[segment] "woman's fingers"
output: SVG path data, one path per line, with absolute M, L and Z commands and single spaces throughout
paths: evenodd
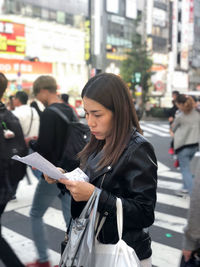
M 45 181 L 50 184 L 53 184 L 57 183 L 57 180 L 54 179 L 49 177 L 48 175 L 44 174 L 43 174 Z
M 71 194 L 74 199 L 74 200 L 79 201 L 87 201 L 89 199 L 93 192 L 95 187 L 91 184 L 87 182 L 77 181 L 72 181 L 65 179 L 59 179 L 59 182 L 64 184 L 68 190 L 69 190 Z

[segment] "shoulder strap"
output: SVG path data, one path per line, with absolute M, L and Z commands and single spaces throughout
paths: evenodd
M 48 108 L 52 110 L 57 114 L 68 124 L 70 124 L 70 120 L 68 118 L 61 110 L 54 106 L 51 106 Z
M 26 138 L 29 134 L 32 126 L 33 116 L 33 111 L 32 107 L 30 107 L 31 111 L 31 118 L 29 128 L 25 136 Z

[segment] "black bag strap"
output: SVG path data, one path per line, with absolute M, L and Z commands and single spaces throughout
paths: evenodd
M 51 106 L 48 108 L 52 110 L 57 114 L 68 124 L 70 124 L 71 123 L 67 116 L 65 116 L 65 114 L 58 108 L 54 106 Z

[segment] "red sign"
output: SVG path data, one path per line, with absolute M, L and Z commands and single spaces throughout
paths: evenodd
M 15 74 L 20 73 L 21 75 L 24 74 L 51 74 L 52 72 L 52 63 L 44 62 L 35 62 L 20 60 L 10 59 L 6 59 L 0 58 L 0 72 L 2 72 L 6 74 Z
M 0 21 L 0 53 L 13 54 L 21 55 L 25 55 L 26 42 L 25 39 L 25 28 L 24 24 L 15 23 L 8 21 Z

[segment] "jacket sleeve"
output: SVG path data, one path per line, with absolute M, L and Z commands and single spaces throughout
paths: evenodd
M 129 152 L 123 163 L 119 164 L 120 169 L 116 174 L 116 179 L 119 183 L 121 194 L 117 196 L 121 198 L 123 204 L 123 208 L 124 226 L 126 229 L 143 228 L 150 226 L 154 221 L 154 212 L 156 200 L 157 176 L 157 163 L 155 155 L 152 146 L 147 142 L 137 145 L 137 148 Z M 101 213 L 108 214 L 108 216 L 116 216 L 116 194 L 109 192 L 103 189 L 100 198 L 99 205 L 99 209 Z
M 173 123 L 172 124 L 171 128 L 174 133 L 175 133 L 175 132 L 178 128 L 180 126 L 181 114 L 180 114 L 176 117 L 175 118 L 175 119 Z

